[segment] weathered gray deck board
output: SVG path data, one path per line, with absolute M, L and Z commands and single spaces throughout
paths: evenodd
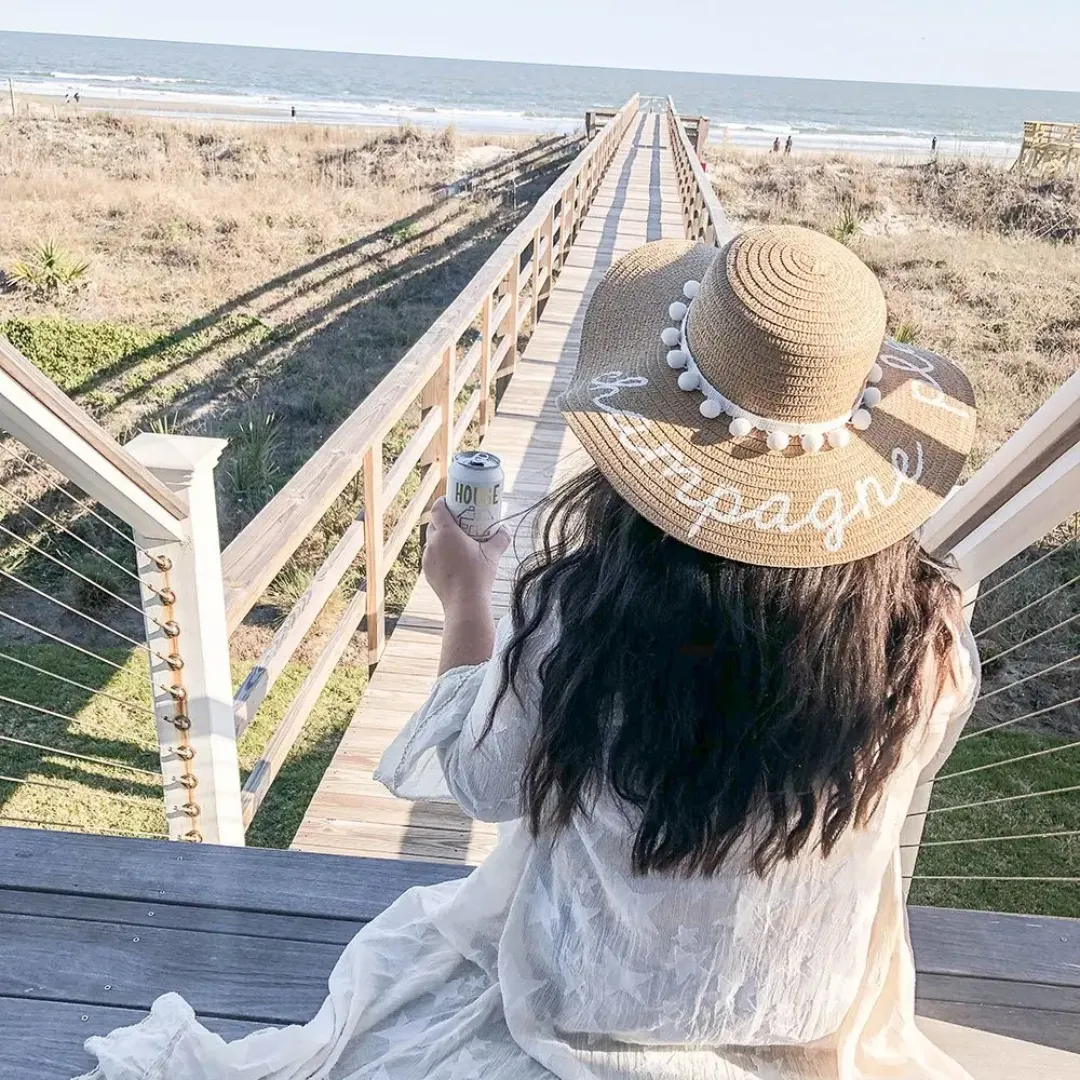
M 351 934 L 409 887 L 464 875 L 470 867 L 399 860 L 377 860 L 255 849 L 232 849 L 0 828 L 0 1080 L 65 1080 L 90 1066 L 80 1044 L 87 1036 L 140 1020 L 156 996 L 174 989 L 188 998 L 212 1028 L 233 1039 L 257 1027 L 309 1020 L 324 998 L 328 973 Z M 919 1014 L 1074 1052 L 1080 1051 L 1080 921 L 912 907 L 910 919 L 919 976 Z
M 409 887 L 464 876 L 469 867 L 374 859 L 350 860 L 318 854 L 207 845 L 181 845 L 119 837 L 94 837 L 60 832 L 0 828 L 0 887 L 240 910 L 367 921 Z
M 124 1009 L 65 1002 L 23 1001 L 0 997 L 0 1080 L 68 1080 L 91 1067 L 93 1061 L 82 1048 L 83 1042 L 92 1035 L 103 1035 L 116 1028 L 137 1023 L 145 1016 L 145 1009 Z M 229 1040 L 235 1040 L 263 1026 L 253 1022 L 207 1017 L 203 1019 L 207 1027 Z

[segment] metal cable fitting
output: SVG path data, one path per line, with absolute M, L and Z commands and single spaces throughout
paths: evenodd
M 157 591 L 157 595 L 163 605 L 173 605 L 176 601 L 176 594 L 173 588 L 165 587 Z
M 179 784 L 186 789 L 193 790 L 198 784 L 198 778 L 192 775 L 184 775 L 178 778 Z
M 162 624 L 161 629 L 166 636 L 172 638 L 178 637 L 180 633 L 180 628 L 177 622 L 173 620 L 170 620 Z
M 181 685 L 175 685 L 168 688 L 170 696 L 177 702 L 181 702 L 186 701 L 188 694 L 186 688 Z
M 193 759 L 195 755 L 195 751 L 190 746 L 178 746 L 175 752 L 178 758 L 185 761 L 189 761 Z
M 170 669 L 174 671 L 181 670 L 184 666 L 184 661 L 181 656 L 177 655 L 166 657 L 166 663 Z
M 186 731 L 190 729 L 191 725 L 191 720 L 186 714 L 177 714 L 170 719 L 174 727 L 181 731 Z
M 187 816 L 194 818 L 198 817 L 201 813 L 201 809 L 198 804 L 193 803 L 189 803 L 182 808 L 182 812 Z
M 162 554 L 161 556 L 152 556 L 152 559 L 159 571 L 166 572 L 172 569 L 173 565 L 171 558 Z
M 191 830 L 182 837 L 186 842 L 199 843 L 203 842 L 203 837 L 201 833 L 196 830 Z

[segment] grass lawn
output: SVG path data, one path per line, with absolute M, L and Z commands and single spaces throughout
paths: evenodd
M 159 772 L 157 739 L 149 707 L 151 698 L 145 659 L 141 653 L 106 649 L 100 654 L 122 666 L 118 671 L 86 656 L 73 660 L 70 650 L 58 645 L 6 645 L 5 655 L 50 670 L 128 703 L 129 707 L 0 658 L 0 695 L 37 704 L 74 718 L 70 721 L 5 704 L 0 715 L 0 734 Z M 165 827 L 159 780 L 155 777 L 59 755 L 28 746 L 4 743 L 0 757 L 3 776 L 35 784 L 0 781 L 0 823 L 44 820 L 95 831 L 159 834 Z M 336 669 L 249 831 L 248 842 L 256 846 L 287 847 L 366 684 L 366 666 L 342 665 Z M 239 745 L 242 774 L 245 778 L 308 670 L 294 663 L 284 671 Z M 237 666 L 233 677 L 238 684 L 246 672 Z
M 1080 792 L 1000 803 L 929 815 L 915 875 L 955 875 L 1021 877 L 1080 877 L 1080 836 L 998 842 L 951 843 L 962 838 L 1011 836 L 1080 829 Z M 951 779 L 940 779 L 935 785 L 931 810 L 1080 785 L 1080 746 L 997 768 L 992 768 Z M 915 881 L 911 893 L 912 903 L 1080 917 L 1080 885 L 1072 883 L 961 881 Z M 942 770 L 942 776 L 1069 744 L 1075 740 L 1055 735 L 1003 730 L 962 740 Z

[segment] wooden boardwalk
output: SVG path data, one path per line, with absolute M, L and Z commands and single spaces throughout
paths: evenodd
M 575 366 L 584 311 L 593 289 L 615 258 L 649 240 L 684 236 L 674 165 L 664 118 L 648 113 L 635 120 L 609 168 L 482 445 L 502 458 L 507 476 L 507 516 L 523 512 L 584 460 L 576 440 L 566 427 L 555 404 Z M 423 579 L 417 585 L 387 645 L 385 653 L 292 844 L 305 851 L 473 864 L 481 860 L 495 841 L 495 826 L 471 822 L 453 804 L 411 804 L 393 797 L 371 775 L 383 751 L 428 694 L 436 677 L 442 626 L 441 608 Z M 498 616 L 506 611 L 511 579 L 518 562 L 529 551 L 529 521 L 516 520 L 514 549 L 504 559 L 495 597 Z

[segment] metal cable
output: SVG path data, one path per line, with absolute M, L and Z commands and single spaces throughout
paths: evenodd
M 1057 669 L 1080 660 L 1080 653 L 1038 671 L 996 689 L 980 695 L 976 702 L 981 702 L 1036 678 L 1050 673 Z
M 1080 618 L 1080 612 L 1077 613 L 1062 621 L 990 657 L 983 660 L 983 666 L 1007 655 L 1026 645 L 1031 643 L 1071 623 Z
M 48 677 L 110 700 L 130 709 L 152 716 L 156 716 L 154 710 L 149 706 L 129 702 L 104 690 L 94 688 L 21 659 L 0 651 L 0 658 L 29 669 Z
M 946 780 L 1020 762 L 1026 760 L 1040 757 L 1070 749 L 1080 746 L 1080 739 L 1072 742 L 999 761 L 939 776 L 934 780 L 924 782 L 918 786 L 925 786 L 925 784 L 940 783 Z
M 76 570 L 68 564 L 45 551 L 40 547 L 20 536 L 0 523 L 0 530 L 58 566 L 66 572 L 70 573 L 91 585 L 99 591 L 121 603 L 142 617 L 146 617 L 161 627 L 161 623 L 155 618 L 146 614 L 141 606 L 134 604 L 103 586 L 89 577 Z M 24 584 L 21 580 L 8 574 L 14 580 Z M 0 573 L 8 573 L 1 570 Z
M 0 576 L 10 580 L 63 609 L 112 634 L 136 648 L 140 648 L 163 662 L 167 662 L 166 658 L 150 649 L 146 644 L 135 639 L 89 615 L 41 590 L 7 571 L 0 569 Z
M 957 741 L 962 741 L 1030 719 L 1037 717 L 1069 705 L 1080 703 L 1080 695 L 1068 700 L 1003 721 L 963 734 Z
M 960 881 L 1005 882 L 1080 883 L 1080 877 L 1028 876 L 974 875 L 930 875 L 914 874 L 912 880 L 941 881 Z
M 35 506 L 28 500 L 0 485 L 0 491 L 14 499 L 89 550 L 103 559 L 150 591 L 154 591 L 139 575 L 121 564 L 66 526 Z
M 947 806 L 930 808 L 929 810 L 915 813 L 908 816 L 924 816 L 960 810 L 973 809 L 996 804 L 1023 800 L 1045 796 L 1049 796 L 1080 791 L 1080 784 L 1045 791 L 1031 792 Z
M 4 742 L 42 750 L 50 753 L 124 770 L 151 777 L 160 783 L 164 782 L 160 773 L 108 759 L 78 753 L 10 736 L 0 735 L 0 742 Z
M 77 498 L 68 491 L 63 485 L 66 479 L 58 474 L 60 482 L 41 469 L 35 466 L 26 458 L 15 454 L 0 443 L 0 451 L 48 482 L 51 487 L 62 494 L 81 510 L 89 514 L 101 522 L 152 561 L 156 561 L 149 552 L 135 541 L 133 537 L 124 532 L 103 516 L 95 511 L 88 503 Z
M 972 635 L 977 640 L 989 633 L 1058 593 L 1080 581 L 1080 575 L 1076 575 L 1070 580 L 1046 593 L 987 627 Z
M 58 643 L 69 647 L 116 669 L 120 671 L 126 670 L 125 666 L 102 656 L 92 651 L 61 638 L 56 635 L 27 622 L 0 609 L 0 617 L 5 618 L 32 631 L 40 634 Z
M 4 774 L 0 774 L 0 781 L 8 783 L 42 787 L 71 793 L 71 785 L 42 780 L 12 777 Z M 102 797 L 142 806 L 146 805 L 145 800 L 136 797 L 89 789 L 85 789 L 91 794 Z
M 901 845 L 902 849 L 925 847 L 949 846 L 953 845 L 1003 841 L 1039 839 L 1080 836 L 1080 829 L 1065 830 L 1037 833 L 950 839 L 940 840 L 924 840 L 917 844 Z
M 1034 561 L 1021 568 L 1008 577 L 982 592 L 978 596 L 967 603 L 965 607 L 973 605 L 977 600 L 981 601 L 992 594 L 1061 551 L 1066 547 L 1080 539 L 1080 534 L 1064 541 Z
M 112 829 L 107 832 L 96 832 L 88 826 L 78 823 L 64 822 L 47 819 L 39 819 L 2 815 L 0 819 L 0 827 L 11 824 L 46 826 L 51 826 L 99 835 L 122 835 L 146 838 L 169 839 L 168 834 L 159 832 L 150 832 L 127 829 Z

